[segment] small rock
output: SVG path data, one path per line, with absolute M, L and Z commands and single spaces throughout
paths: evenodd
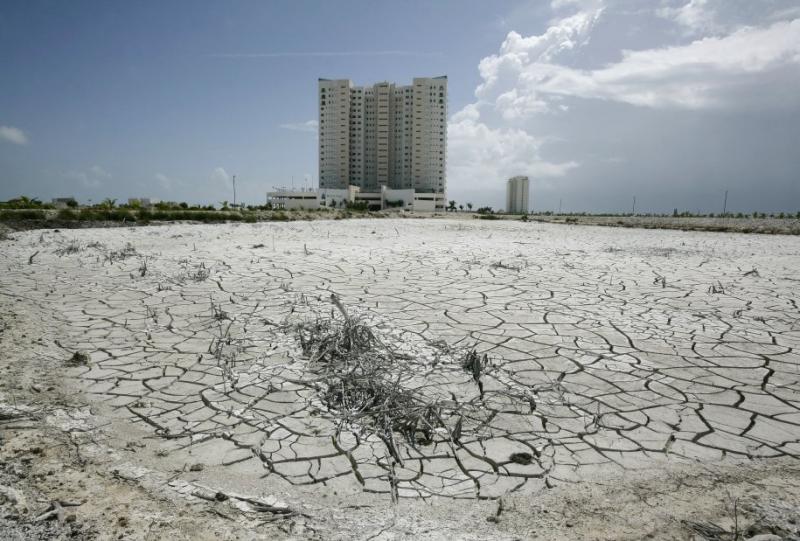
M 87 354 L 82 352 L 76 351 L 73 355 L 67 362 L 69 364 L 75 366 L 80 366 L 88 364 L 89 358 Z
M 204 469 L 204 464 L 200 463 L 197 463 L 190 466 L 189 471 L 196 472 L 203 471 Z
M 510 455 L 509 460 L 517 464 L 524 465 L 529 465 L 533 462 L 533 457 L 531 454 L 523 452 L 517 452 L 519 453 L 514 453 Z

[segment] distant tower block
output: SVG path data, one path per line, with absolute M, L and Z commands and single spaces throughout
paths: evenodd
M 529 180 L 527 176 L 516 176 L 509 179 L 507 183 L 506 212 L 511 213 L 522 213 L 527 214 L 529 211 Z

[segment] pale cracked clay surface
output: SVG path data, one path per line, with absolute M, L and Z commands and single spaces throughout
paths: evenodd
M 225 503 L 225 536 L 496 538 L 686 538 L 699 534 L 681 520 L 709 520 L 726 529 L 728 503 L 738 500 L 776 523 L 769 527 L 789 539 L 800 533 L 782 519 L 796 514 L 800 425 L 800 238 L 610 229 L 507 222 L 377 220 L 274 224 L 156 227 L 20 233 L 2 245 L 4 303 L 8 309 L 33 316 L 38 346 L 57 362 L 59 375 L 85 406 L 87 431 L 93 432 L 91 460 L 143 489 L 152 498 L 188 502 L 188 512 Z M 343 318 L 330 300 L 333 292 L 351 315 L 370 327 L 394 360 L 385 378 L 432 414 L 430 424 L 388 436 L 363 419 L 331 406 L 332 387 L 312 355 L 302 350 L 298 326 Z M 473 349 L 487 359 L 478 384 L 460 360 Z M 609 517 L 630 503 L 620 492 L 646 505 L 624 521 Z M 254 526 L 253 507 L 271 506 L 268 525 Z M 754 494 L 750 482 L 778 479 Z M 76 413 L 63 413 L 74 424 Z

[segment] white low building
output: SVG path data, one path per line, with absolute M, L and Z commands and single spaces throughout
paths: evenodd
M 267 193 L 267 201 L 274 209 L 294 210 L 298 209 L 309 210 L 319 209 L 320 205 L 318 192 L 312 191 L 279 190 Z
M 65 209 L 71 207 L 77 207 L 78 203 L 74 197 L 62 197 L 58 198 L 53 198 L 52 201 L 53 206 L 57 209 Z
M 428 193 L 415 193 L 414 195 L 413 210 L 423 212 L 445 212 L 447 202 L 446 199 L 446 194 L 438 192 L 432 192 Z
M 385 186 L 381 187 L 380 191 L 363 191 L 357 186 L 350 185 L 346 188 L 326 188 L 316 191 L 299 191 L 282 189 L 267 193 L 267 201 L 273 208 L 289 210 L 298 209 L 311 210 L 321 208 L 345 208 L 349 204 L 366 203 L 368 210 L 377 210 L 392 209 L 427 212 L 444 212 L 446 204 L 446 195 L 442 193 L 431 192 L 419 193 L 412 189 L 392 189 Z
M 319 191 L 319 207 L 338 208 L 343 208 L 350 204 L 354 203 L 360 191 L 359 187 L 350 185 L 346 188 L 339 189 L 335 188 L 324 188 Z

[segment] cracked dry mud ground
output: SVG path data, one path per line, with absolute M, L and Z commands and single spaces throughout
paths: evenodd
M 740 488 L 757 479 L 780 478 L 783 503 L 796 510 L 797 459 L 800 455 L 800 320 L 796 291 L 800 281 L 800 238 L 605 229 L 505 222 L 488 224 L 451 220 L 379 220 L 279 224 L 151 227 L 126 229 L 19 233 L 0 255 L 4 293 L 15 300 L 11 308 L 37 313 L 41 336 L 65 362 L 78 350 L 89 357 L 61 368 L 91 405 L 93 426 L 100 426 L 107 466 L 151 491 L 197 501 L 197 486 L 227 493 L 271 495 L 304 514 L 302 535 L 336 536 L 351 528 L 364 535 L 449 537 L 440 527 L 458 537 L 592 536 L 612 526 L 599 519 L 543 521 L 525 512 L 558 493 L 563 516 L 573 516 L 565 504 L 602 489 L 597 501 L 610 501 L 617 487 L 649 503 L 705 478 Z M 359 419 L 346 419 L 323 398 L 332 392 L 298 341 L 297 325 L 339 317 L 329 300 L 332 292 L 369 327 L 398 360 L 385 377 L 421 404 L 437 408 L 437 419 L 426 433 L 394 434 L 390 441 Z M 659 516 L 667 531 L 629 523 L 634 532 L 680 537 L 677 516 L 691 517 L 692 499 L 677 497 Z M 459 360 L 471 348 L 488 357 L 479 388 Z M 485 523 L 499 497 L 509 502 L 501 521 Z M 398 508 L 419 520 L 399 527 Z M 623 523 L 609 538 L 633 535 Z M 349 503 L 354 510 L 345 517 L 334 512 Z M 402 503 L 391 507 L 393 486 Z

